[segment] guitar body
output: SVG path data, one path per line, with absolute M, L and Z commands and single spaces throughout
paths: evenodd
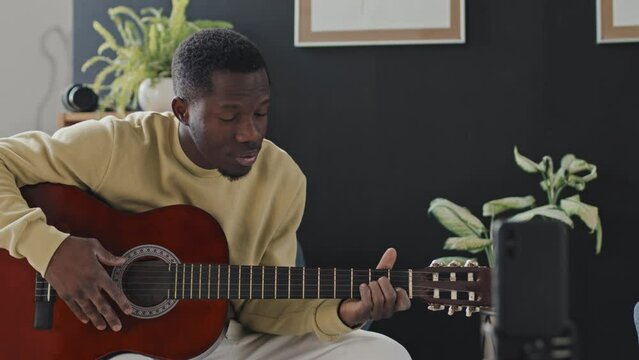
M 6 251 L 0 251 L 0 290 L 3 296 L 0 302 L 0 359 L 90 359 L 107 358 L 117 353 L 132 352 L 148 355 L 155 358 L 185 359 L 197 356 L 206 350 L 216 341 L 224 326 L 228 302 L 224 300 L 208 301 L 178 301 L 172 309 L 158 317 L 150 319 L 139 319 L 117 311 L 124 327 L 118 333 L 110 330 L 99 331 L 93 325 L 80 322 L 61 299 L 56 300 L 53 307 L 53 321 L 51 329 L 45 330 L 34 329 L 34 294 L 35 272 L 25 260 L 12 258 Z M 129 214 L 115 211 L 95 198 L 74 187 L 49 184 L 23 187 L 23 195 L 30 206 L 42 208 L 50 225 L 77 236 L 97 238 L 107 250 L 118 256 L 139 245 L 154 244 L 170 249 L 180 262 L 228 264 L 228 247 L 221 227 L 208 213 L 194 207 L 183 205 L 175 205 L 139 214 Z

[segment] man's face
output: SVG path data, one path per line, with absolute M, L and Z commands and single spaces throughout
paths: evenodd
M 267 75 L 264 69 L 252 73 L 214 72 L 212 78 L 214 91 L 210 94 L 188 104 L 188 116 L 187 127 L 183 126 L 180 132 L 180 140 L 188 156 L 199 166 L 212 169 L 216 168 L 227 178 L 234 180 L 247 174 L 256 160 L 263 140 L 266 134 L 270 94 L 270 88 Z

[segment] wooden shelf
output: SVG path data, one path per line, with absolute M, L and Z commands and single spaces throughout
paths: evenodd
M 113 115 L 123 117 L 122 114 L 117 113 L 113 112 L 64 112 L 58 114 L 58 127 L 62 127 L 69 126 L 74 124 L 85 120 L 96 119 L 96 120 L 109 115 Z M 125 116 L 129 113 L 126 113 Z

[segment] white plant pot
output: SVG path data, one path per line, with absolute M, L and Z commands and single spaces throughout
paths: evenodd
M 152 83 L 151 79 L 145 79 L 140 85 L 138 91 L 138 100 L 140 108 L 145 111 L 155 111 L 160 112 L 171 111 L 171 102 L 174 96 L 171 78 L 162 78 L 157 80 L 154 86 L 151 85 Z

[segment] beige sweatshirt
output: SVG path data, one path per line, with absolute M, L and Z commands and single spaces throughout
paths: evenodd
M 227 236 L 231 264 L 293 266 L 296 250 L 296 231 L 301 221 L 305 202 L 306 180 L 300 169 L 286 152 L 266 139 L 256 162 L 248 175 L 236 181 L 229 181 L 216 170 L 203 169 L 191 162 L 178 143 L 178 120 L 172 114 L 140 113 L 129 114 L 124 120 L 108 117 L 98 121 L 90 120 L 59 130 L 52 137 L 40 132 L 28 132 L 0 140 L 0 247 L 8 250 L 13 257 L 25 257 L 36 270 L 44 274 L 55 250 L 68 235 L 46 224 L 46 217 L 40 209 L 29 208 L 20 195 L 18 188 L 24 185 L 46 182 L 74 185 L 83 189 L 89 189 L 116 209 L 131 212 L 139 212 L 174 204 L 189 204 L 203 209 L 217 219 Z M 238 319 L 245 326 L 257 332 L 292 335 L 315 332 L 320 338 L 330 340 L 351 330 L 339 318 L 337 312 L 339 300 L 233 300 Z

